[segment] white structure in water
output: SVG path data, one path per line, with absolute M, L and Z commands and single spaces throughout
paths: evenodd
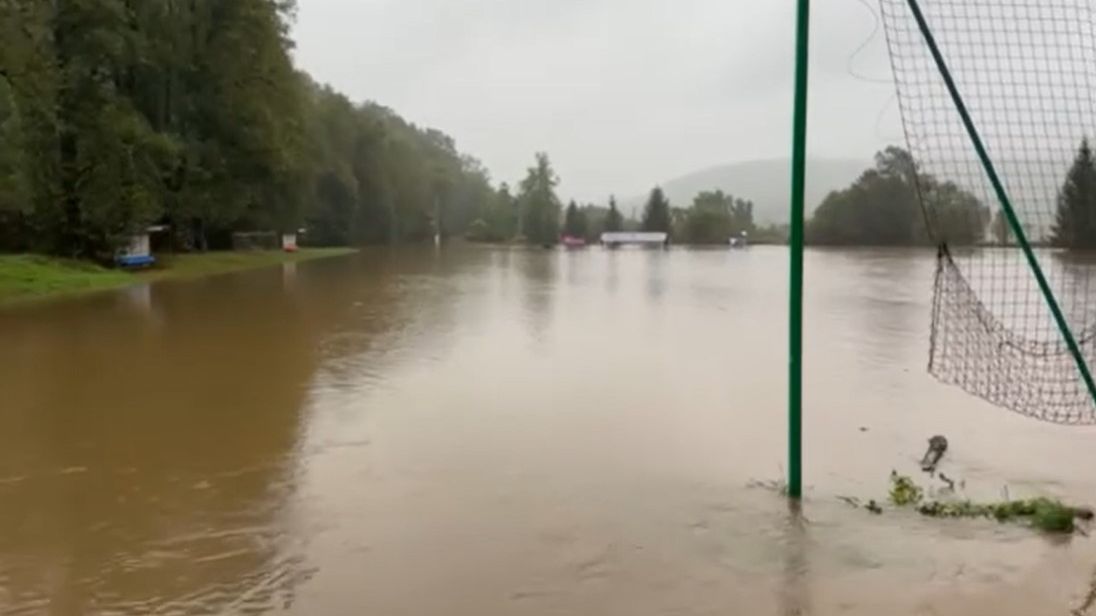
M 668 244 L 668 234 L 664 232 L 603 232 L 600 239 L 602 244 L 610 247 L 630 244 L 654 246 Z
M 298 249 L 297 233 L 283 233 L 281 242 L 282 248 L 285 252 L 296 252 Z
M 118 250 L 115 256 L 115 261 L 119 266 L 126 267 L 142 267 L 151 265 L 155 262 L 155 258 L 151 255 L 150 238 L 149 232 L 131 234 L 126 245 Z

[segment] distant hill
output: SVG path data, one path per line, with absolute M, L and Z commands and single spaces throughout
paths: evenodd
M 661 186 L 675 207 L 688 207 L 698 192 L 719 189 L 740 198 L 752 200 L 755 205 L 755 221 L 759 224 L 786 223 L 788 218 L 790 183 L 790 162 L 787 158 L 741 162 L 713 167 L 664 182 Z M 808 215 L 817 207 L 829 192 L 847 187 L 866 169 L 872 164 L 870 160 L 840 159 L 809 159 L 807 166 L 806 200 Z M 630 213 L 634 206 L 639 213 L 646 199 L 646 195 L 630 198 L 623 202 L 624 211 Z

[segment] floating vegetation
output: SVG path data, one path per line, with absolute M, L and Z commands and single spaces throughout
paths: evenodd
M 1075 528 L 1074 520 L 1078 516 L 1077 509 L 1065 505 L 1058 501 L 1042 498 L 990 504 L 980 504 L 969 501 L 947 502 L 932 501 L 920 505 L 917 510 L 923 515 L 934 517 L 968 518 L 975 517 L 993 518 L 1001 522 L 1016 520 L 1026 520 L 1035 528 L 1046 532 L 1065 533 L 1072 533 Z
M 924 494 L 924 490 L 919 486 L 908 476 L 901 476 L 892 470 L 891 479 L 891 486 L 889 494 L 890 502 L 897 506 L 902 506 L 917 505 L 922 501 Z
M 921 515 L 940 518 L 980 518 L 993 519 L 999 522 L 1023 522 L 1042 532 L 1072 534 L 1076 529 L 1076 520 L 1091 520 L 1093 516 L 1092 508 L 1068 506 L 1057 500 L 1046 498 L 1011 500 L 994 503 L 978 503 L 967 500 L 925 500 L 926 491 L 909 477 L 892 471 L 890 481 L 889 502 L 896 507 L 914 507 Z M 875 514 L 882 514 L 882 508 L 873 500 L 864 505 L 859 499 L 849 497 L 839 497 L 845 502 L 857 508 L 863 508 Z M 948 480 L 949 484 L 954 485 L 954 481 Z
M 1073 507 L 1056 500 L 1041 497 L 1032 499 L 1012 500 L 995 503 L 976 503 L 969 500 L 943 501 L 924 501 L 924 490 L 915 484 L 911 478 L 892 472 L 890 494 L 891 502 L 897 506 L 915 506 L 920 514 L 931 517 L 952 518 L 991 518 L 1001 522 L 1022 521 L 1041 531 L 1055 533 L 1074 533 L 1076 519 L 1092 519 L 1091 509 Z

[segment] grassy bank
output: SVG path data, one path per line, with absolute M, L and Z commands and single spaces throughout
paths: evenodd
M 288 262 L 303 261 L 351 253 L 354 249 L 340 248 L 316 248 L 290 253 L 277 251 L 233 252 L 215 252 L 199 254 L 184 254 L 160 257 L 158 265 L 150 269 L 130 272 L 103 268 L 90 263 L 33 255 L 0 255 L 0 303 L 60 296 L 121 287 L 148 281 L 172 279 L 186 279 L 263 267 Z

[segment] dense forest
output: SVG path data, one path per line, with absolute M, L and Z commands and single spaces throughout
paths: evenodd
M 493 189 L 481 164 L 457 151 L 452 139 L 440 132 L 416 127 L 381 105 L 355 104 L 329 88 L 318 85 L 293 67 L 288 26 L 295 8 L 293 0 L 55 0 L 0 0 L 0 250 L 30 250 L 105 261 L 128 235 L 156 222 L 171 226 L 173 243 L 184 250 L 227 246 L 235 230 L 291 231 L 306 225 L 312 242 L 326 244 L 413 239 L 434 233 L 462 233 Z

